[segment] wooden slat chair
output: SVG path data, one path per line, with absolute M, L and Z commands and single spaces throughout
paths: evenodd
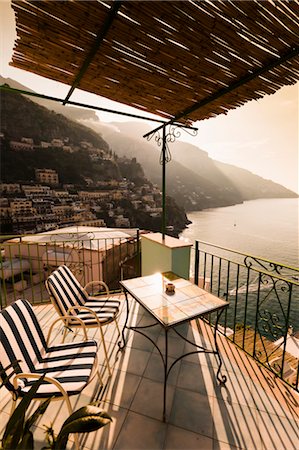
M 102 281 L 95 281 L 89 283 L 83 288 L 72 272 L 66 265 L 62 265 L 51 274 L 46 281 L 45 284 L 51 300 L 57 312 L 61 317 L 66 316 L 69 317 L 64 319 L 65 325 L 64 339 L 69 328 L 80 328 L 81 324 L 71 318 L 78 318 L 83 322 L 86 327 L 98 327 L 100 333 L 108 369 L 110 376 L 111 372 L 108 355 L 103 332 L 103 326 L 115 322 L 119 336 L 120 332 L 117 320 L 117 316 L 119 312 L 120 301 L 110 298 L 110 294 L 108 286 Z M 105 291 L 105 297 L 97 297 L 89 295 L 87 291 L 93 284 L 101 285 Z
M 2 382 L 12 395 L 13 401 L 11 413 L 15 410 L 17 400 L 26 394 L 34 382 L 44 374 L 46 375 L 36 394 L 35 399 L 45 399 L 51 397 L 55 399 L 64 399 L 67 405 L 69 414 L 73 412 L 69 397 L 80 393 L 90 382 L 96 374 L 101 378 L 98 370 L 97 343 L 93 340 L 87 340 L 87 332 L 82 323 L 86 341 L 67 343 L 49 346 L 51 334 L 54 326 L 61 318 L 56 319 L 50 327 L 47 339 L 46 339 L 33 309 L 29 302 L 25 300 L 18 300 L 0 312 L 0 350 L 1 360 L 0 365 L 1 371 L 14 364 L 14 370 L 12 367 L 6 370 L 6 374 L 2 376 Z

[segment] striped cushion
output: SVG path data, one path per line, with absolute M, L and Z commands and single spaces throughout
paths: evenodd
M 16 369 L 17 373 L 24 372 L 44 374 L 55 379 L 60 382 L 68 394 L 72 395 L 80 393 L 87 384 L 91 374 L 97 351 L 97 343 L 91 340 L 83 342 L 71 343 L 58 345 L 54 347 L 47 347 L 44 336 L 31 305 L 25 300 L 18 300 L 12 305 L 8 307 L 0 313 L 0 339 L 1 369 L 20 359 Z M 55 385 L 44 382 L 39 389 L 36 397 L 61 396 L 60 392 Z M 35 379 L 19 380 L 19 389 L 18 391 L 21 396 L 29 390 Z M 13 377 L 4 383 L 9 390 L 13 390 Z M 9 370 L 7 376 L 13 371 Z
M 88 302 L 86 302 L 84 306 L 89 308 L 93 310 L 97 315 L 98 319 L 101 323 L 108 323 L 114 320 L 115 317 L 118 312 L 119 308 L 120 302 L 116 300 L 105 299 L 101 300 L 97 298 L 90 297 Z M 95 324 L 96 322 L 93 315 L 89 314 L 88 312 L 84 310 L 78 313 L 78 317 L 87 325 Z
M 117 313 L 119 312 L 120 301 L 101 297 L 102 298 L 88 296 L 80 284 L 67 266 L 61 266 L 51 274 L 48 279 L 48 285 L 52 299 L 54 298 L 61 315 L 66 315 L 69 308 L 77 305 L 87 307 L 91 309 L 96 313 L 98 318 L 101 323 L 108 323 L 114 320 Z M 76 315 L 83 320 L 85 324 L 89 326 L 98 324 L 93 315 L 84 310 L 79 312 L 74 311 L 70 314 Z M 75 322 L 69 326 L 80 326 Z
M 76 278 L 67 266 L 63 265 L 53 272 L 48 278 L 48 284 L 51 294 L 55 299 L 61 315 L 66 315 L 68 310 L 72 307 L 78 305 L 83 305 L 88 299 L 88 297 L 84 291 L 84 290 Z M 72 312 L 71 314 L 76 315 L 76 312 Z

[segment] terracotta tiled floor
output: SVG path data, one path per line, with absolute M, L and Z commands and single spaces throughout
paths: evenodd
M 117 338 L 116 327 L 112 324 L 107 327 L 105 336 L 108 344 L 110 361 L 114 372 L 109 380 L 106 368 L 101 367 L 104 380 L 104 388 L 100 390 L 96 377 L 79 397 L 71 399 L 75 409 L 99 398 L 102 406 L 112 417 L 114 422 L 101 430 L 80 436 L 81 449 L 112 450 L 187 450 L 191 449 L 204 450 L 250 449 L 255 450 L 292 450 L 299 450 L 299 395 L 280 381 L 224 338 L 219 336 L 220 348 L 224 363 L 222 373 L 226 375 L 228 380 L 225 386 L 219 386 L 215 379 L 217 364 L 213 355 L 191 355 L 178 362 L 170 376 L 167 389 L 167 419 L 165 424 L 162 420 L 163 366 L 157 350 L 149 340 L 131 331 L 128 335 L 128 341 L 125 350 L 119 352 L 116 344 Z M 37 442 L 36 449 L 43 447 L 43 425 L 52 423 L 57 432 L 67 416 L 66 407 L 60 402 L 54 402 L 39 422 L 34 434 Z M 209 343 L 211 339 L 211 329 L 201 321 L 195 321 L 183 330 L 191 341 Z M 190 344 L 185 343 L 174 333 L 170 331 L 169 359 L 171 361 L 184 351 L 190 351 Z M 46 330 L 51 320 L 56 317 L 53 309 L 49 304 L 34 307 Z M 10 395 L 1 388 L 1 433 L 7 420 L 10 407 Z M 150 318 L 135 306 L 130 316 L 131 323 L 148 323 Z M 152 340 L 162 346 L 163 342 L 161 330 L 158 326 L 148 330 Z M 99 356 L 103 363 L 103 349 L 100 345 Z M 120 323 L 124 323 L 124 311 L 120 318 Z M 97 337 L 92 329 L 89 335 Z M 71 332 L 67 338 L 74 338 Z M 62 336 L 57 329 L 57 337 Z M 70 449 L 72 445 L 71 439 L 69 445 Z

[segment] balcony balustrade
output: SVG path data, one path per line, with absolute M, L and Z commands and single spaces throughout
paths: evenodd
M 257 361 L 298 391 L 299 360 L 299 269 L 290 267 L 204 242 L 196 241 L 195 246 L 192 250 L 191 259 L 194 265 L 191 269 L 191 277 L 195 283 L 216 295 L 229 301 L 231 305 L 221 319 L 220 332 Z M 35 235 L 2 237 L 0 273 L 1 289 L 1 309 L 21 297 L 28 299 L 32 304 L 49 303 L 49 298 L 44 286 L 44 280 L 55 268 L 62 264 L 68 265 L 83 285 L 92 280 L 106 280 L 111 290 L 120 291 L 119 280 L 141 275 L 141 250 L 139 230 L 130 230 L 130 235 L 116 237 L 112 235 L 98 238 L 91 233 L 70 235 L 50 233 Z M 205 319 L 212 326 L 215 318 L 212 314 Z M 144 246 L 145 251 L 152 251 Z M 152 256 L 146 255 L 147 260 Z
M 196 241 L 194 252 L 194 282 L 198 284 L 219 297 L 225 298 L 229 301 L 230 305 L 221 321 L 223 333 L 238 346 L 293 387 L 298 391 L 299 362 L 299 269 L 275 262 L 249 255 L 201 241 Z M 211 315 L 208 319 L 212 324 L 214 319 Z
M 60 265 L 65 264 L 74 272 L 80 282 L 84 285 L 93 280 L 106 280 L 111 290 L 119 290 L 118 280 L 140 275 L 140 251 L 139 230 L 130 230 L 130 234 L 119 230 L 102 232 L 100 237 L 92 232 L 62 233 L 56 233 L 52 232 L 43 234 L 18 236 L 11 236 L 4 241 L 2 236 L 0 268 L 1 294 L 1 309 L 22 296 L 33 304 L 49 302 L 49 298 L 44 286 L 44 281 L 50 273 Z

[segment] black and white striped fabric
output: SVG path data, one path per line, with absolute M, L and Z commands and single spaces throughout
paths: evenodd
M 97 324 L 97 319 L 87 311 L 74 310 L 70 313 L 68 312 L 69 308 L 76 306 L 84 306 L 96 313 L 98 319 L 102 324 L 106 324 L 114 320 L 117 314 L 118 314 L 120 301 L 107 298 L 89 296 L 73 274 L 67 266 L 63 265 L 57 269 L 48 277 L 46 285 L 49 291 L 52 302 L 55 301 L 56 308 L 61 315 L 74 315 L 82 320 L 86 326 L 92 326 Z M 72 325 L 78 326 L 78 322 L 74 322 Z
M 47 347 L 45 338 L 32 306 L 25 300 L 19 300 L 0 312 L 0 341 L 1 369 L 5 368 L 19 359 L 16 369 L 16 373 L 29 373 L 44 374 L 57 380 L 69 395 L 79 394 L 89 382 L 97 352 L 97 345 L 95 341 L 91 340 L 81 342 L 61 344 L 55 346 Z M 53 384 L 45 382 L 39 388 L 36 397 L 43 398 L 51 396 L 61 396 L 59 389 Z M 22 396 L 28 391 L 35 380 L 31 379 L 19 379 L 18 395 Z M 14 391 L 12 376 L 9 380 L 5 380 L 4 384 L 9 390 Z M 6 375 L 12 372 L 11 368 Z

